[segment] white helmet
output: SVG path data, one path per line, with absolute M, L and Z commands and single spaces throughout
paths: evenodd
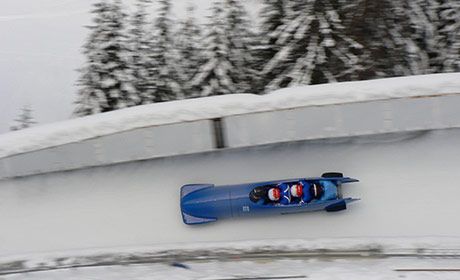
M 280 190 L 277 188 L 271 188 L 268 192 L 268 196 L 271 201 L 278 201 L 280 198 Z
M 295 184 L 290 187 L 290 191 L 292 196 L 297 198 L 302 196 L 303 192 L 303 189 L 301 184 Z

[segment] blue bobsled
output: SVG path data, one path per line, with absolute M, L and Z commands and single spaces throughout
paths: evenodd
M 184 185 L 181 189 L 181 207 L 183 222 L 186 224 L 202 224 L 216 221 L 223 218 L 242 217 L 248 216 L 278 214 L 286 214 L 324 210 L 330 212 L 345 210 L 348 203 L 359 200 L 355 198 L 342 198 L 341 184 L 353 182 L 358 182 L 358 180 L 353 178 L 345 177 L 340 173 L 325 173 L 320 177 L 292 179 L 234 185 L 216 186 L 212 184 L 192 184 Z M 297 200 L 293 199 L 289 204 L 284 204 L 268 201 L 267 194 L 268 189 L 275 187 L 279 187 L 281 184 L 290 186 L 300 182 L 304 182 L 305 188 L 314 184 L 320 184 L 323 188 L 324 192 L 321 198 L 314 199 L 309 201 Z M 307 188 L 304 192 L 308 192 Z

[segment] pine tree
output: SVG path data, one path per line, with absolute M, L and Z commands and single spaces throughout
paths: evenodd
M 460 35 L 460 2 L 453 0 L 406 0 L 407 4 L 407 13 L 410 20 L 411 28 L 411 34 L 413 41 L 417 44 L 418 52 L 423 59 L 423 65 L 427 70 L 423 72 L 419 72 L 411 71 L 415 74 L 445 72 L 450 72 L 460 70 L 460 49 L 459 45 Z
M 436 13 L 437 5 L 436 0 L 404 0 L 405 4 L 405 9 L 410 26 L 410 37 L 405 39 L 408 44 L 408 50 L 412 50 L 408 57 L 408 61 L 411 74 L 425 74 L 431 72 L 430 61 L 430 57 L 436 56 L 436 47 L 438 40 L 438 36 L 436 24 L 438 22 Z
M 400 1 L 384 0 L 380 1 L 364 0 L 350 0 L 351 8 L 347 17 L 351 19 L 350 28 L 352 36 L 365 47 L 365 67 L 367 71 L 363 71 L 360 78 L 365 79 L 377 77 L 409 75 L 414 74 L 421 74 L 450 71 L 456 71 L 454 67 L 446 65 L 459 65 L 460 48 L 458 43 L 460 34 L 459 2 L 455 0 L 406 0 Z
M 195 8 L 191 4 L 187 8 L 187 18 L 181 22 L 176 37 L 177 39 L 175 44 L 180 58 L 177 62 L 182 69 L 180 79 L 181 77 L 180 83 L 185 97 L 194 97 L 198 96 L 196 89 L 190 84 L 197 71 L 197 67 L 203 63 L 202 52 L 202 46 L 201 42 L 202 36 L 200 28 L 197 24 L 194 15 Z
M 240 0 L 224 0 L 224 22 L 226 26 L 226 34 L 229 45 L 228 48 L 228 57 L 229 61 L 233 66 L 231 73 L 233 79 L 236 85 L 236 93 L 246 93 L 253 92 L 252 86 L 255 80 L 256 71 L 254 69 L 255 63 L 255 59 L 252 54 L 252 48 L 255 44 L 253 40 L 255 34 L 251 29 L 249 20 L 245 9 Z
M 10 131 L 15 131 L 31 127 L 32 125 L 36 124 L 32 115 L 32 109 L 28 106 L 24 106 L 21 108 L 21 112 L 17 119 L 14 120 L 17 124 L 10 127 Z
M 449 72 L 460 71 L 460 1 L 456 0 L 439 0 L 439 18 L 440 50 L 443 52 L 438 56 L 442 62 L 442 72 Z
M 226 94 L 236 93 L 238 87 L 232 75 L 234 68 L 228 58 L 229 50 L 229 43 L 226 34 L 226 29 L 223 10 L 222 3 L 216 1 L 213 3 L 212 10 L 212 14 L 209 18 L 206 26 L 207 32 L 203 40 L 204 47 L 203 52 L 204 63 L 199 68 L 191 83 L 194 88 L 196 88 L 199 96 L 221 95 Z
M 401 76 L 423 72 L 426 67 L 426 56 L 421 50 L 415 39 L 412 35 L 414 31 L 411 28 L 411 20 L 408 14 L 408 5 L 403 1 L 383 0 L 379 1 L 369 0 L 350 0 L 345 17 L 348 34 L 355 40 L 364 46 L 361 58 L 364 68 L 359 74 L 359 79 L 367 79 L 379 77 Z
M 425 73 L 448 72 L 456 71 L 460 70 L 460 43 L 458 43 L 460 39 L 460 2 L 453 0 L 406 0 L 407 6 L 406 10 L 411 24 L 411 35 L 418 48 L 418 53 L 423 59 L 424 64 L 421 66 L 426 68 Z M 413 74 L 419 74 L 424 73 L 421 71 L 412 71 Z
M 170 18 L 171 5 L 170 0 L 159 0 L 160 7 L 158 12 L 158 16 L 155 20 L 153 30 L 153 35 L 150 44 L 151 53 L 150 54 L 151 65 L 149 69 L 149 75 L 155 87 L 155 95 L 152 102 L 160 102 L 173 100 L 183 98 L 183 94 L 182 89 L 179 83 L 181 74 L 180 69 L 176 64 L 178 57 L 177 51 L 175 48 L 172 36 L 172 21 Z
M 262 71 L 268 61 L 270 61 L 280 50 L 282 45 L 278 44 L 278 39 L 276 32 L 285 22 L 286 13 L 285 12 L 285 8 L 287 0 L 264 0 L 260 14 L 261 22 L 261 27 L 258 35 L 260 43 L 257 48 L 256 63 L 256 68 L 258 71 Z M 272 71 L 266 72 L 259 79 L 257 83 L 257 91 L 261 93 L 264 89 L 266 84 L 275 79 L 275 77 L 281 73 L 273 72 L 280 69 L 272 68 Z
M 136 9 L 133 14 L 131 20 L 131 27 L 129 33 L 130 41 L 129 39 L 130 47 L 130 66 L 133 76 L 133 86 L 139 98 L 139 103 L 146 104 L 153 102 L 156 89 L 150 78 L 148 69 L 151 67 L 151 62 L 149 58 L 150 52 L 150 47 L 149 34 L 147 31 L 147 15 L 146 8 L 150 1 L 151 0 L 137 0 L 136 5 Z
M 347 80 L 351 79 L 361 68 L 358 54 L 362 46 L 346 34 L 346 30 L 341 18 L 342 1 L 330 0 L 312 0 L 306 1 L 297 0 L 288 2 L 286 9 L 286 22 L 273 34 L 279 38 L 277 42 L 281 47 L 275 56 L 264 67 L 262 74 L 277 73 L 276 77 L 267 84 L 266 89 L 271 90 L 282 87 L 304 84 L 314 84 Z
M 110 111 L 136 105 L 139 103 L 139 99 L 132 85 L 132 76 L 127 62 L 128 49 L 124 32 L 124 23 L 126 15 L 123 13 L 120 0 L 116 0 L 112 2 L 101 1 L 96 3 L 92 12 L 94 15 L 94 25 L 88 27 L 91 32 L 89 37 L 84 47 L 84 53 L 86 57 L 86 64 L 81 70 L 81 76 L 78 84 L 80 87 L 75 114 L 81 116 Z

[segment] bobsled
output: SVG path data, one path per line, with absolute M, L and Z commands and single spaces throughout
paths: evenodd
M 303 212 L 320 211 L 334 212 L 345 210 L 349 203 L 359 200 L 359 198 L 343 197 L 342 190 L 342 185 L 346 183 L 358 182 L 358 180 L 348 177 L 344 177 L 342 173 L 330 172 L 317 177 L 289 179 L 232 185 L 215 186 L 214 184 L 188 184 L 181 187 L 180 194 L 181 199 L 180 204 L 183 222 L 189 225 L 209 223 L 214 222 L 221 219 L 254 216 L 260 215 L 291 214 Z M 321 197 L 315 197 L 315 199 L 302 199 L 292 197 L 288 203 L 281 203 L 274 201 L 270 201 L 267 196 L 268 190 L 282 186 L 286 186 L 290 187 L 302 183 L 305 195 L 313 185 L 320 186 L 323 191 Z

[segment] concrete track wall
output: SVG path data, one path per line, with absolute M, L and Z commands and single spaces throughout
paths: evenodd
M 385 133 L 402 132 L 456 127 L 460 127 L 460 94 L 418 98 L 402 98 L 376 101 L 341 104 L 322 106 L 312 106 L 293 109 L 226 117 L 224 120 L 227 133 L 229 147 L 242 147 L 273 143 L 313 139 L 345 137 Z
M 147 127 L 126 131 L 82 141 L 0 158 L 0 178 L 6 178 L 89 167 L 156 158 L 215 151 L 221 148 L 236 148 L 305 140 L 358 136 L 375 134 L 416 131 L 460 127 L 460 94 L 452 94 L 413 98 L 402 98 L 362 102 L 302 107 L 292 109 L 268 111 L 264 112 L 223 117 L 218 120 L 220 125 L 216 126 L 215 120 L 211 119 Z

